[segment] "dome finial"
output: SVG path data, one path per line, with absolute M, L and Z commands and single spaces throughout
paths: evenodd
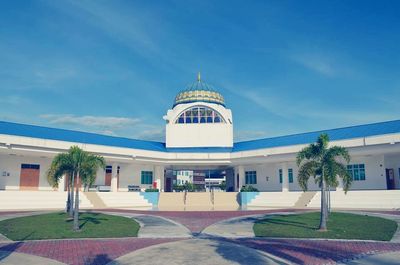
M 201 76 L 200 72 L 198 72 L 197 79 L 198 82 L 201 82 Z

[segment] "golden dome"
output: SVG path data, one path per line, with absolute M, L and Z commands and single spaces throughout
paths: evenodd
M 195 83 L 190 85 L 184 90 L 178 93 L 175 100 L 173 107 L 179 104 L 197 102 L 201 102 L 214 103 L 219 104 L 225 106 L 224 98 L 220 93 L 216 91 L 209 85 L 201 81 L 199 72 L 198 79 Z

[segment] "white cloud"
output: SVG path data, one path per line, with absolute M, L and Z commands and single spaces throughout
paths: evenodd
M 158 141 L 165 141 L 165 128 L 163 127 L 153 127 L 155 128 L 147 129 L 142 130 L 144 131 L 138 132 L 135 136 L 136 138 L 145 140 Z
M 17 95 L 11 95 L 5 96 L 3 95 L 0 99 L 0 104 L 18 105 L 24 104 L 28 102 L 28 100 Z
M 68 128 L 74 130 L 91 132 L 114 136 L 119 136 L 144 140 L 161 141 L 165 141 L 165 130 L 163 126 L 144 123 L 142 122 L 146 118 L 119 117 L 109 116 L 91 116 L 89 115 L 79 116 L 71 114 L 45 114 L 38 116 L 42 119 L 46 120 L 47 125 L 56 125 L 64 128 Z
M 335 76 L 337 74 L 337 70 L 333 59 L 325 55 L 319 54 L 299 54 L 292 56 L 292 58 L 291 59 L 309 69 L 316 72 L 326 76 L 331 77 Z
M 106 116 L 78 116 L 70 114 L 61 115 L 55 114 L 46 114 L 39 117 L 48 120 L 50 124 L 64 124 L 75 125 L 92 126 L 96 126 L 114 128 L 119 128 L 124 126 L 133 125 L 137 124 L 141 120 L 137 118 L 118 117 Z
M 237 141 L 243 141 L 257 139 L 268 137 L 265 131 L 258 131 L 242 130 L 238 130 L 240 131 L 235 131 L 234 136 L 234 140 Z
M 141 121 L 139 118 L 117 117 L 107 116 L 79 116 L 71 114 L 45 114 L 40 116 L 40 118 L 45 119 L 48 124 L 55 125 L 59 125 L 68 127 L 72 129 L 89 131 L 92 132 L 116 136 L 120 133 L 117 132 L 123 132 L 132 128 L 136 125 Z

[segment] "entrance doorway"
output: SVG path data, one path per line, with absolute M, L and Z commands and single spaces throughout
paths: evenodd
M 387 188 L 388 190 L 392 190 L 395 189 L 395 184 L 394 169 L 386 169 L 386 176 Z
M 108 166 L 106 167 L 105 180 L 105 184 L 103 185 L 107 186 L 111 186 L 112 170 L 112 166 Z
M 205 191 L 235 191 L 235 181 L 233 168 L 219 166 L 203 167 L 198 166 L 186 167 L 185 168 L 172 166 L 172 167 L 165 170 L 165 180 L 164 191 L 168 192 L 177 191 L 194 191 L 198 192 Z
M 40 165 L 34 164 L 21 164 L 20 183 L 20 190 L 38 190 L 39 184 L 40 169 Z
M 165 183 L 165 192 L 172 192 L 172 179 L 168 177 L 167 176 Z

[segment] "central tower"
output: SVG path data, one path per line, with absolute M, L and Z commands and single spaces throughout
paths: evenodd
M 166 147 L 170 148 L 177 147 L 183 148 L 188 147 L 233 147 L 233 123 L 231 110 L 226 108 L 224 99 L 222 95 L 209 85 L 202 81 L 199 73 L 197 81 L 190 85 L 184 90 L 178 93 L 175 99 L 172 109 L 168 110 L 167 115 L 163 117 L 166 121 Z

